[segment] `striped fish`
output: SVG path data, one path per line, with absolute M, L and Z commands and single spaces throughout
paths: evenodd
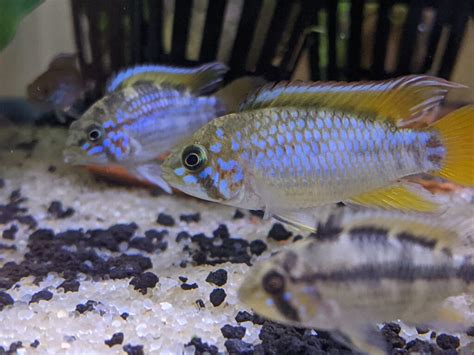
M 161 187 L 167 192 L 171 192 L 170 186 L 160 177 L 160 165 L 157 157 L 165 153 L 175 144 L 212 119 L 224 113 L 226 109 L 224 102 L 216 96 L 201 96 L 216 89 L 222 81 L 227 69 L 222 63 L 211 63 L 195 68 L 181 68 L 147 65 L 130 68 L 120 72 L 107 83 L 107 95 L 92 106 L 80 119 L 71 124 L 64 154 L 65 162 L 76 165 L 118 165 L 126 168 L 133 174 Z
M 293 211 L 310 210 L 319 206 L 342 201 L 371 206 L 428 212 L 437 210 L 438 206 L 422 194 L 399 180 L 410 175 L 424 172 L 441 176 L 458 183 L 474 187 L 474 106 L 468 106 L 448 115 L 428 128 L 414 129 L 403 126 L 408 121 L 419 120 L 437 108 L 448 90 L 459 86 L 441 79 L 425 76 L 409 76 L 387 81 L 354 83 L 293 83 L 264 87 L 244 102 L 240 112 L 223 116 L 207 124 L 175 148 L 162 166 L 164 179 L 172 186 L 196 197 L 242 208 L 265 210 L 267 216 L 281 216 Z
M 243 282 L 239 291 L 240 299 L 262 316 L 285 324 L 343 332 L 351 337 L 354 343 L 371 354 L 383 348 L 384 344 L 374 326 L 379 323 L 400 319 L 407 323 L 429 325 L 433 327 L 459 331 L 467 329 L 469 322 L 452 309 L 447 308 L 442 304 L 448 297 L 474 291 L 474 267 L 471 258 L 452 254 L 450 247 L 438 245 L 441 241 L 458 238 L 456 230 L 439 228 L 441 222 L 424 216 L 416 219 L 392 212 L 366 211 L 360 215 L 352 214 L 333 216 L 318 228 L 318 233 L 292 245 L 272 258 L 256 266 Z

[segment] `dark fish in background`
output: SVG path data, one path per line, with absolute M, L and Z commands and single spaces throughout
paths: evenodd
M 66 120 L 65 114 L 77 118 L 83 112 L 84 101 L 89 93 L 94 89 L 94 85 L 92 81 L 85 80 L 77 67 L 77 54 L 59 54 L 51 62 L 47 70 L 33 81 L 27 88 L 27 95 L 29 100 L 39 105 L 47 110 L 54 110 L 56 113 L 60 122 L 64 123 Z

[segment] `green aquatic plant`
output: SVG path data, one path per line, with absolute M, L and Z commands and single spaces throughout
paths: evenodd
M 23 18 L 41 4 L 45 0 L 0 0 L 0 50 L 1 52 L 10 42 L 14 38 L 18 25 Z

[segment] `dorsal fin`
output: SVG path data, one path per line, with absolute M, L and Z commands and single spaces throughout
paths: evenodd
M 137 82 L 152 82 L 156 84 L 160 84 L 165 83 L 176 87 L 189 89 L 193 93 L 197 95 L 203 95 L 211 92 L 217 88 L 223 80 L 223 77 L 228 70 L 227 66 L 218 62 L 214 62 L 193 68 L 188 68 L 158 65 L 141 65 L 124 69 L 120 71 L 109 79 L 106 86 L 106 92 L 109 93 L 125 87 L 131 86 Z
M 77 58 L 77 54 L 73 53 L 61 53 L 63 54 L 59 54 L 54 57 L 49 65 L 50 70 L 51 69 L 68 69 L 72 68 L 77 70 L 77 64 L 76 66 Z
M 372 115 L 391 120 L 396 122 L 422 116 L 427 112 L 437 107 L 443 101 L 448 90 L 452 88 L 460 88 L 465 86 L 439 78 L 423 75 L 411 75 L 389 80 L 379 81 L 351 82 L 283 82 L 263 86 L 244 100 L 240 106 L 240 111 L 282 106 L 311 107 L 321 107 Z

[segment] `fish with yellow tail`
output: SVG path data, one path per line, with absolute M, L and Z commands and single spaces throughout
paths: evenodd
M 384 208 L 429 212 L 439 208 L 421 192 L 399 179 L 422 172 L 441 176 L 457 183 L 474 186 L 474 106 L 465 107 L 448 115 L 428 128 L 420 130 L 405 127 L 406 122 L 416 122 L 437 108 L 449 89 L 463 86 L 437 78 L 426 76 L 410 76 L 386 81 L 353 83 L 330 82 L 290 83 L 264 87 L 244 101 L 238 113 L 229 114 L 214 120 L 201 128 L 191 137 L 180 143 L 162 165 L 163 176 L 170 185 L 191 195 L 207 200 L 248 209 L 264 209 L 267 215 L 284 217 L 289 213 L 312 213 L 313 208 L 341 201 Z
M 106 86 L 107 94 L 97 102 L 77 121 L 71 124 L 64 154 L 66 162 L 76 165 L 111 166 L 115 165 L 126 169 L 135 176 L 159 186 L 167 192 L 171 192 L 170 186 L 160 177 L 160 162 L 157 158 L 169 151 L 171 147 L 212 119 L 229 111 L 227 106 L 232 105 L 232 100 L 227 89 L 209 96 L 203 96 L 214 91 L 222 82 L 228 67 L 220 63 L 210 63 L 194 68 L 183 68 L 155 65 L 144 65 L 123 70 L 110 79 Z M 262 80 L 248 78 L 246 82 L 251 84 L 241 88 L 249 90 Z M 232 82 L 229 87 L 237 87 Z
M 399 212 L 379 211 L 364 211 L 361 215 L 349 213 L 334 215 L 320 225 L 316 234 L 294 244 L 267 260 L 257 264 L 242 283 L 238 293 L 241 301 L 262 316 L 283 324 L 331 331 L 347 345 L 370 354 L 383 354 L 389 351 L 376 325 L 400 319 L 410 325 L 428 325 L 434 329 L 453 332 L 465 332 L 474 321 L 448 304 L 445 299 L 474 291 L 474 265 L 469 257 L 454 254 L 449 247 L 456 243 L 458 231 L 449 227 L 439 229 L 440 223 L 433 217 L 409 217 Z M 341 333 L 350 338 L 350 343 Z

